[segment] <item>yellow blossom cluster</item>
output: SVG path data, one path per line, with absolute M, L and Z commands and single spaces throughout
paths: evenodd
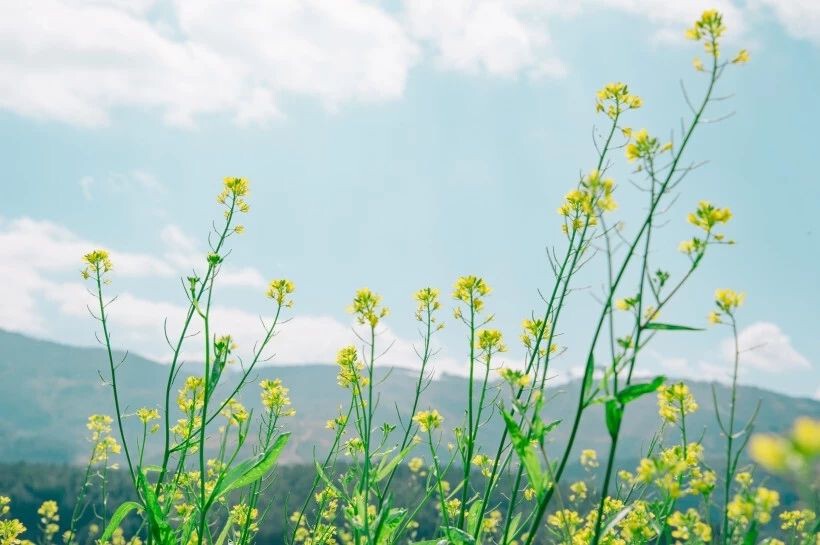
M 820 420 L 805 416 L 796 419 L 789 437 L 769 434 L 757 434 L 752 437 L 750 443 L 750 455 L 755 461 L 768 470 L 776 473 L 799 472 L 806 467 L 812 467 L 820 457 Z
M 481 311 L 484 304 L 483 298 L 487 296 L 491 290 L 488 284 L 482 278 L 471 275 L 460 277 L 455 284 L 452 296 L 457 300 L 467 304 L 469 309 L 475 312 Z M 462 318 L 461 310 L 457 306 L 455 314 L 456 318 Z
M 630 93 L 627 84 L 620 82 L 613 82 L 606 85 L 597 92 L 596 97 L 596 112 L 605 112 L 608 117 L 614 119 L 626 110 L 641 108 L 642 104 L 642 99 L 638 96 Z
M 88 253 L 83 256 L 83 261 L 85 265 L 81 272 L 83 279 L 102 277 L 103 274 L 109 272 L 114 268 L 108 251 L 101 249 L 97 249 Z
M 272 380 L 265 379 L 260 382 L 262 405 L 270 412 L 278 416 L 294 416 L 295 410 L 290 406 L 291 402 L 289 395 L 289 389 L 283 385 L 282 380 L 277 378 Z
M 630 130 L 626 132 L 632 137 L 625 150 L 625 155 L 629 162 L 633 162 L 639 159 L 647 159 L 651 160 L 656 154 L 668 151 L 672 149 L 671 142 L 661 145 L 657 138 L 650 136 L 646 128 L 642 128 L 633 134 Z
M 257 508 L 251 508 L 249 505 L 240 503 L 231 507 L 229 514 L 229 519 L 231 523 L 241 529 L 247 528 L 247 532 L 251 534 L 255 534 L 259 531 L 258 519 L 259 513 Z
M 418 424 L 421 431 L 426 432 L 439 428 L 443 422 L 443 417 L 436 408 L 431 410 L 417 412 L 413 417 L 413 420 Z
M 240 426 L 249 419 L 250 416 L 247 410 L 242 403 L 232 397 L 227 402 L 221 412 L 222 415 L 227 419 L 228 425 Z
M 710 543 L 712 538 L 712 531 L 710 525 L 702 520 L 698 511 L 693 508 L 689 508 L 686 512 L 676 511 L 667 518 L 667 522 L 672 529 L 671 536 L 677 540 L 677 543 L 685 543 L 695 545 Z
M 483 329 L 478 332 L 476 343 L 477 348 L 489 355 L 500 352 L 505 352 L 507 349 L 503 341 L 503 336 L 500 330 L 494 329 Z
M 295 291 L 295 286 L 292 281 L 285 279 L 275 279 L 270 282 L 265 296 L 275 301 L 280 306 L 289 307 L 293 307 L 293 300 L 287 297 Z
M 484 454 L 477 454 L 471 460 L 472 464 L 478 468 L 481 472 L 484 477 L 489 477 L 492 473 L 493 459 Z
M 531 376 L 523 371 L 506 367 L 502 367 L 499 371 L 499 374 L 502 379 L 514 387 L 523 388 L 528 386 L 531 382 Z
M 658 398 L 659 415 L 666 421 L 672 423 L 677 423 L 686 415 L 694 412 L 698 409 L 698 405 L 686 384 L 681 382 L 669 385 L 662 385 L 658 390 L 657 398 Z
M 353 387 L 354 395 L 358 395 L 361 388 L 367 385 L 369 381 L 368 377 L 363 374 L 364 364 L 358 357 L 358 352 L 355 346 L 349 345 L 339 350 L 336 360 L 339 367 L 339 372 L 337 376 L 338 385 L 344 388 L 348 388 Z
M 380 306 L 382 297 L 367 288 L 362 288 L 357 291 L 354 297 L 352 304 L 349 308 L 349 312 L 353 313 L 359 325 L 368 325 L 373 328 L 377 326 L 380 320 L 388 315 L 389 311 L 388 307 Z
M 187 414 L 195 411 L 201 409 L 204 404 L 204 378 L 200 376 L 192 376 L 187 377 L 182 388 L 178 391 L 177 402 L 178 407 L 182 412 Z
M 583 467 L 588 469 L 592 469 L 597 468 L 599 464 L 596 451 L 592 449 L 583 449 L 580 455 L 580 462 Z
M 571 231 L 576 231 L 585 227 L 597 225 L 597 215 L 617 209 L 617 203 L 614 199 L 613 194 L 615 186 L 612 178 L 604 178 L 599 170 L 595 169 L 583 177 L 578 187 L 566 194 L 564 202 L 558 209 L 558 213 L 565 218 L 562 230 L 566 235 Z
M 89 439 L 93 446 L 93 451 L 91 459 L 91 463 L 99 463 L 106 462 L 111 454 L 120 454 L 121 448 L 116 439 L 111 434 L 111 425 L 113 420 L 110 416 L 106 415 L 95 414 L 88 417 L 86 426 L 91 433 Z
M 226 177 L 223 181 L 223 189 L 217 198 L 217 202 L 227 207 L 226 214 L 230 213 L 230 209 L 234 208 L 240 212 L 245 213 L 249 212 L 249 206 L 245 198 L 249 193 L 249 183 L 247 179 L 239 177 Z

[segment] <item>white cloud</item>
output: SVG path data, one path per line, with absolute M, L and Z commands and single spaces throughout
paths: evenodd
M 700 15 L 705 9 L 718 9 L 724 16 L 724 20 L 728 22 L 728 36 L 736 36 L 742 34 L 747 26 L 745 13 L 732 0 L 692 0 L 680 1 L 658 0 L 584 0 L 585 4 L 592 8 L 603 7 L 623 12 L 645 19 L 657 27 L 653 37 L 656 41 L 665 42 L 684 42 L 684 28 L 690 26 Z
M 765 18 L 771 11 L 780 24 L 785 28 L 787 32 L 795 38 L 808 40 L 820 46 L 820 3 L 816 0 L 752 0 L 751 5 L 757 8 L 763 8 Z
M 577 2 L 560 2 L 545 0 L 455 0 L 444 2 L 433 0 L 405 0 L 403 17 L 412 35 L 433 48 L 435 61 L 443 68 L 471 73 L 485 73 L 495 76 L 514 76 L 522 72 L 535 76 L 563 76 L 567 70 L 553 49 L 548 27 L 554 18 L 577 13 Z
M 26 116 L 85 126 L 107 125 L 117 109 L 128 108 L 159 113 L 167 123 L 190 128 L 203 116 L 226 115 L 239 124 L 264 123 L 282 116 L 281 105 L 288 96 L 310 97 L 332 111 L 350 103 L 395 100 L 403 95 L 411 68 L 430 57 L 441 69 L 495 77 L 538 76 L 562 77 L 568 70 L 553 43 L 551 28 L 571 22 L 581 30 L 584 17 L 604 9 L 630 14 L 656 25 L 655 40 L 681 41 L 682 31 L 706 6 L 722 9 L 730 23 L 730 33 L 741 34 L 747 25 L 747 11 L 731 0 L 496 0 L 403 0 L 393 12 L 366 0 L 293 0 L 286 2 L 250 0 L 239 5 L 222 0 L 36 0 L 28 2 L 6 2 L 0 24 L 0 51 L 5 62 L 0 63 L 0 108 Z M 820 40 L 819 5 L 811 0 L 753 0 L 755 6 L 771 6 L 779 21 L 796 36 Z M 99 181 L 88 178 L 80 182 L 86 196 Z
M 741 353 L 739 362 L 743 366 L 751 366 L 764 371 L 773 372 L 779 372 L 783 370 L 812 368 L 809 360 L 793 347 L 790 339 L 776 324 L 768 322 L 757 322 L 745 328 L 739 332 L 738 341 Z M 734 357 L 733 340 L 727 339 L 721 347 L 726 361 L 732 361 Z
M 56 120 L 84 126 L 106 125 L 113 110 L 129 107 L 159 111 L 168 123 L 190 127 L 201 114 L 226 114 L 243 123 L 264 122 L 280 115 L 278 104 L 279 96 L 290 93 L 314 97 L 330 108 L 352 101 L 386 100 L 401 96 L 409 68 L 416 60 L 416 47 L 398 23 L 380 8 L 359 0 L 303 0 L 296 2 L 247 1 L 240 4 L 201 0 L 177 0 L 152 11 L 152 2 L 39 0 L 30 2 L 6 2 L 0 24 L 4 62 L 0 64 L 0 106 L 26 116 Z
M 88 308 L 95 308 L 95 300 L 85 284 L 79 280 L 80 256 L 98 245 L 80 238 L 64 227 L 50 222 L 23 218 L 9 221 L 0 219 L 0 301 L 0 328 L 51 338 L 60 338 L 61 329 L 80 318 L 88 320 L 89 328 L 95 325 L 88 316 Z M 135 350 L 145 356 L 165 361 L 169 356 L 164 329 L 167 320 L 169 337 L 178 336 L 187 311 L 184 299 L 177 303 L 148 298 L 120 286 L 115 302 L 107 307 L 113 342 L 119 348 Z M 347 344 L 361 345 L 351 325 L 327 316 L 297 315 L 281 325 L 268 353 L 276 355 L 275 362 L 285 364 L 332 363 L 339 348 Z M 167 250 L 164 261 L 145 254 L 111 251 L 116 274 L 126 280 L 130 277 L 174 277 L 189 266 L 198 265 L 203 255 L 197 252 L 197 243 L 176 226 L 168 225 L 162 231 L 161 238 Z M 231 306 L 214 305 L 211 328 L 215 334 L 232 334 L 241 346 L 240 354 L 247 359 L 264 332 L 260 319 L 270 323 L 271 316 L 262 317 L 248 310 Z M 419 362 L 411 341 L 400 337 L 387 326 L 379 331 L 378 343 L 382 350 L 390 346 L 389 351 L 379 360 L 385 364 L 408 368 L 418 368 Z M 245 267 L 232 269 L 224 268 L 220 273 L 221 284 L 259 288 L 266 284 L 257 269 Z M 463 374 L 465 366 L 458 361 L 443 355 L 436 357 L 433 372 Z M 201 360 L 201 334 L 185 342 L 184 353 L 189 360 Z M 189 333 L 201 331 L 196 319 Z
M 78 182 L 86 200 L 92 200 L 95 192 L 95 188 L 111 193 L 137 193 L 141 196 L 148 194 L 159 195 L 167 192 L 167 188 L 153 175 L 141 170 L 134 170 L 127 173 L 111 173 L 100 179 L 89 176 L 85 176 Z

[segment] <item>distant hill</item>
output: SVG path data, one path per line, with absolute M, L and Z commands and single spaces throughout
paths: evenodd
M 107 370 L 107 360 L 103 349 L 71 347 L 0 330 L 0 462 L 25 461 L 29 462 L 78 463 L 87 457 L 85 420 L 89 414 L 113 411 L 110 388 L 102 382 L 98 370 Z M 326 449 L 331 438 L 324 424 L 346 400 L 347 391 L 337 387 L 335 366 L 317 365 L 299 366 L 267 366 L 259 368 L 257 378 L 280 378 L 288 386 L 297 415 L 286 422 L 293 435 L 283 462 L 309 462 L 316 451 Z M 745 386 L 739 389 L 739 413 L 741 422 L 750 414 L 758 400 L 763 404 L 756 425 L 756 431 L 779 432 L 786 430 L 797 415 L 820 416 L 820 401 L 793 397 Z M 130 355 L 117 376 L 123 387 L 123 403 L 132 411 L 141 406 L 158 406 L 166 378 L 166 366 L 135 355 Z M 618 456 L 624 460 L 637 458 L 657 426 L 656 400 L 652 395 L 629 405 Z M 422 398 L 421 408 L 434 407 L 441 411 L 449 428 L 462 420 L 467 379 L 451 376 L 444 376 L 429 385 Z M 412 398 L 414 379 L 407 371 L 396 369 L 389 373 L 382 371 L 378 418 L 396 424 L 396 407 L 400 408 L 403 418 Z M 695 438 L 701 436 L 707 453 L 715 452 L 721 439 L 715 423 L 710 384 L 694 382 L 690 385 L 702 408 L 688 419 L 689 436 Z M 578 383 L 550 387 L 546 416 L 550 419 L 568 419 L 577 399 Z M 582 425 L 578 445 L 604 450 L 608 442 L 600 408 L 590 409 Z M 502 430 L 500 418 L 494 418 L 481 433 L 486 445 L 495 444 Z M 259 410 L 258 389 L 252 384 L 241 400 L 250 408 Z M 560 426 L 552 435 L 553 442 L 560 446 L 566 439 L 569 426 Z M 728 389 L 716 384 L 718 399 L 728 400 Z M 193 373 L 196 366 L 188 364 Z

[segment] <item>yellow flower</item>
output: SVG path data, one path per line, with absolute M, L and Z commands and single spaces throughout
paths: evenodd
M 527 387 L 531 381 L 531 376 L 520 370 L 516 370 L 504 367 L 499 370 L 499 374 L 503 380 L 512 386 L 516 386 L 522 388 Z
M 136 415 L 143 424 L 147 424 L 148 422 L 161 418 L 158 409 L 154 409 L 142 407 L 136 411 Z
M 380 306 L 382 297 L 367 288 L 362 288 L 356 292 L 352 304 L 348 309 L 356 318 L 357 322 L 361 325 L 368 325 L 373 328 L 377 326 L 380 320 L 388 315 L 389 311 L 388 307 Z
M 723 288 L 725 289 L 717 289 L 714 294 L 715 302 L 719 309 L 730 314 L 735 309 L 741 306 L 745 300 L 745 294 L 737 292 L 731 289 Z
M 750 57 L 749 52 L 745 49 L 741 49 L 734 58 L 731 62 L 735 64 L 743 64 L 748 62 Z
M 291 403 L 289 396 L 289 389 L 283 385 L 282 380 L 277 378 L 272 380 L 264 379 L 259 383 L 261 390 L 260 396 L 263 405 L 268 411 L 281 416 L 291 416 L 295 415 L 295 410 L 289 407 Z
M 467 304 L 469 308 L 476 312 L 480 311 L 483 307 L 483 298 L 490 293 L 491 289 L 483 279 L 479 277 L 468 275 L 459 278 L 456 282 L 453 292 L 453 298 Z
M 437 410 L 433 409 L 434 410 L 422 411 L 419 412 L 412 418 L 419 426 L 422 432 L 426 432 L 440 427 L 443 421 L 443 417 Z
M 801 417 L 794 421 L 792 435 L 793 443 L 798 451 L 805 456 L 810 458 L 820 455 L 820 421 L 809 417 Z
M 266 292 L 267 297 L 277 302 L 279 306 L 291 307 L 293 305 L 293 301 L 287 299 L 287 296 L 295 291 L 295 287 L 292 281 L 285 279 L 277 279 L 271 281 Z
M 572 502 L 584 500 L 587 496 L 587 491 L 588 491 L 586 483 L 583 481 L 577 481 L 569 486 L 571 493 L 568 499 Z
M 680 382 L 672 385 L 662 385 L 658 390 L 658 396 L 659 415 L 668 422 L 676 424 L 682 416 L 695 412 L 698 408 L 697 403 L 688 388 L 684 383 Z
M 583 449 L 580 455 L 580 462 L 583 467 L 588 468 L 595 468 L 599 465 L 597 457 L 597 452 L 593 449 Z
M 696 57 L 693 61 L 693 67 L 698 71 L 704 71 L 704 67 L 703 63 L 700 59 Z
M 108 251 L 101 249 L 97 249 L 88 253 L 83 256 L 83 261 L 86 265 L 84 269 L 81 272 L 82 278 L 87 279 L 99 276 L 112 270 L 113 266 Z
M 630 109 L 636 109 L 642 107 L 642 101 L 640 97 L 630 93 L 626 84 L 619 82 L 614 82 L 606 85 L 597 92 L 596 97 L 596 111 L 603 112 L 613 120 L 623 112 Z
M 408 465 L 410 471 L 414 473 L 418 473 L 422 469 L 424 465 L 424 460 L 420 457 L 414 457 L 409 460 Z
M 483 329 L 478 332 L 477 339 L 477 347 L 487 353 L 490 354 L 497 352 L 506 352 L 506 347 L 504 343 L 502 334 L 499 330 L 493 329 Z
M 789 446 L 787 441 L 781 437 L 765 434 L 756 434 L 751 439 L 749 446 L 750 455 L 758 464 L 771 471 L 780 471 L 786 468 L 789 455 Z
M 341 387 L 346 388 L 354 386 L 354 393 L 367 384 L 368 380 L 361 372 L 364 368 L 364 364 L 358 358 L 358 352 L 355 346 L 349 345 L 340 350 L 337 355 L 337 363 L 340 369 L 337 378 L 338 383 Z
M 688 222 L 698 227 L 707 232 L 711 232 L 717 224 L 726 223 L 732 218 L 732 214 L 729 208 L 717 208 L 708 201 L 700 201 L 696 210 L 688 215 Z
M 711 311 L 708 316 L 708 319 L 709 323 L 714 324 L 718 324 L 722 323 L 721 319 L 721 315 L 719 312 L 715 311 Z

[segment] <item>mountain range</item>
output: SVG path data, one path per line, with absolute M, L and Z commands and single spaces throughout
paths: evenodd
M 107 373 L 107 357 L 104 349 L 67 346 L 0 330 L 0 462 L 80 463 L 88 456 L 85 423 L 91 413 L 112 413 L 113 405 L 110 388 L 102 379 Z M 336 384 L 336 367 L 324 364 L 294 366 L 267 364 L 254 373 L 254 378 L 280 378 L 289 389 L 296 415 L 286 419 L 285 426 L 293 433 L 282 462 L 308 462 L 329 445 L 333 433 L 325 429 L 325 424 L 346 401 L 348 393 Z M 820 401 L 792 397 L 748 386 L 740 386 L 738 393 L 738 415 L 741 422 L 750 416 L 759 401 L 762 405 L 755 424 L 755 432 L 785 432 L 798 414 L 820 417 Z M 165 365 L 131 354 L 117 372 L 123 405 L 131 412 L 140 406 L 159 407 L 167 374 Z M 689 438 L 701 438 L 708 456 L 718 457 L 722 438 L 716 426 L 712 397 L 712 387 L 721 403 L 728 403 L 729 391 L 725 385 L 690 381 L 690 387 L 701 408 L 687 419 Z M 659 424 L 655 396 L 646 396 L 628 405 L 618 458 L 633 460 L 641 454 Z M 408 370 L 378 370 L 378 401 L 377 422 L 397 423 L 397 413 L 406 419 L 414 390 L 415 378 Z M 419 408 L 435 407 L 445 416 L 445 428 L 449 429 L 463 421 L 468 379 L 446 374 L 430 383 L 423 393 Z M 577 400 L 579 383 L 548 386 L 545 420 L 569 420 Z M 600 407 L 592 407 L 581 424 L 578 448 L 594 448 L 603 453 L 609 443 Z M 496 444 L 502 429 L 501 419 L 497 415 L 486 423 L 480 437 L 487 448 Z M 251 383 L 241 400 L 249 409 L 260 410 L 258 388 Z M 550 434 L 554 445 L 562 445 L 568 434 L 568 425 L 560 425 Z M 182 370 L 193 373 L 199 370 L 197 364 L 186 364 Z M 131 418 L 131 438 L 137 435 L 137 423 Z M 149 445 L 149 454 L 159 447 Z M 117 362 L 124 354 L 114 354 Z

